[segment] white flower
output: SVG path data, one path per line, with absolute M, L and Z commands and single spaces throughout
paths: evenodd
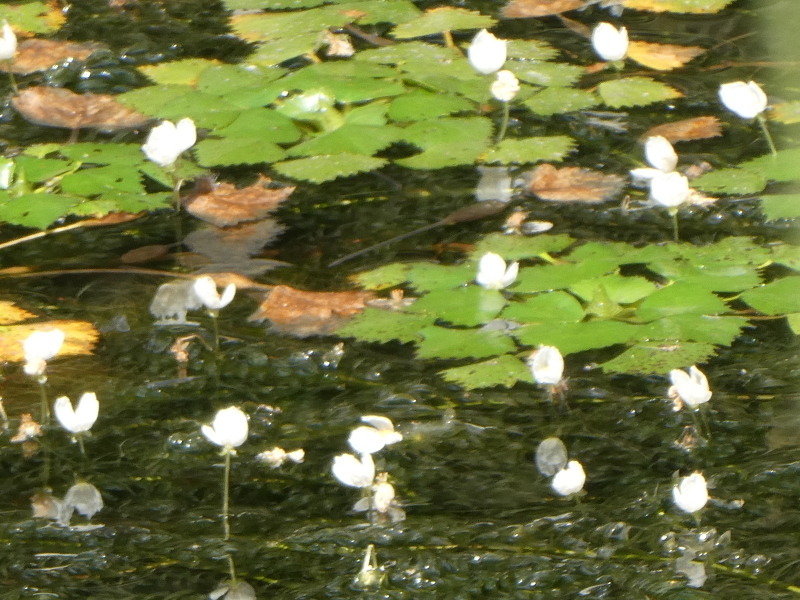
M 752 81 L 746 83 L 742 81 L 738 81 L 721 85 L 719 91 L 719 98 L 726 108 L 744 119 L 751 119 L 757 116 L 766 109 L 767 103 L 767 97 L 758 84 Z
M 69 489 L 60 504 L 57 519 L 58 523 L 63 526 L 68 526 L 74 510 L 88 519 L 90 519 L 104 507 L 102 497 L 98 489 L 92 484 L 86 482 L 82 482 L 74 485 Z
M 536 466 L 540 473 L 546 476 L 553 476 L 566 467 L 568 460 L 568 454 L 565 444 L 557 437 L 551 437 L 545 439 L 538 445 L 535 456 Z
M 165 121 L 151 130 L 145 143 L 141 148 L 149 160 L 163 167 L 170 167 L 182 153 L 192 147 L 196 141 L 196 131 L 194 123 L 191 118 L 184 118 L 175 125 L 170 121 Z
M 505 70 L 497 71 L 496 79 L 491 85 L 490 90 L 494 98 L 503 102 L 510 102 L 517 94 L 520 90 L 520 86 L 519 81 L 511 71 Z
M 297 464 L 302 463 L 304 460 L 305 454 L 303 449 L 298 449 L 293 451 L 287 452 L 282 448 L 278 447 L 274 447 L 273 449 L 259 453 L 255 459 L 266 463 L 273 468 L 278 468 L 281 466 L 288 460 Z
M 17 48 L 17 39 L 13 30 L 8 23 L 4 20 L 2 30 L 2 39 L 0 39 L 0 60 L 11 60 L 15 56 Z
M 507 41 L 499 39 L 485 29 L 483 29 L 476 34 L 469 46 L 467 52 L 468 59 L 471 64 L 476 70 L 485 75 L 493 73 L 500 70 L 506 61 L 507 55 Z
M 682 477 L 677 485 L 672 488 L 673 499 L 677 507 L 681 510 L 688 513 L 694 513 L 702 509 L 706 504 L 709 498 L 708 494 L 706 480 L 700 472 L 696 472 L 691 475 L 686 477 Z
M 60 350 L 65 338 L 64 332 L 58 329 L 54 329 L 47 331 L 35 331 L 28 336 L 23 343 L 23 349 L 26 363 L 23 368 L 26 374 L 32 376 L 42 376 L 46 367 L 46 362 L 55 356 Z
M 605 22 L 601 22 L 593 29 L 591 38 L 593 47 L 596 53 L 605 61 L 617 61 L 622 59 L 626 56 L 629 43 L 627 30 L 623 27 L 618 30 L 612 25 Z
M 543 346 L 528 356 L 527 363 L 531 369 L 534 380 L 539 384 L 553 385 L 557 385 L 562 381 L 564 366 L 564 360 L 558 348 L 551 346 Z
M 224 290 L 222 296 L 219 295 L 216 283 L 212 277 L 208 276 L 198 277 L 194 282 L 193 287 L 194 292 L 206 308 L 210 310 L 218 310 L 228 305 L 234 298 L 236 291 L 236 286 L 232 283 L 228 284 Z
M 552 489 L 561 496 L 568 496 L 580 492 L 583 488 L 586 478 L 584 470 L 581 464 L 577 461 L 572 460 L 568 463 L 566 467 L 557 473 L 553 478 L 551 484 Z
M 256 600 L 257 597 L 254 589 L 248 582 L 241 580 L 234 582 L 230 582 L 226 581 L 221 584 L 214 590 L 208 594 L 209 600 Z
M 369 425 L 359 427 L 353 430 L 348 438 L 348 442 L 353 449 L 360 454 L 372 454 L 379 451 L 385 446 L 399 442 L 403 439 L 402 434 L 394 430 L 393 424 L 391 420 L 385 417 L 372 415 L 362 416 L 361 420 Z
M 678 161 L 678 157 L 672 145 L 667 139 L 662 136 L 649 136 L 645 142 L 645 154 L 647 162 L 654 168 L 666 173 L 674 171 Z
M 501 256 L 491 252 L 487 252 L 480 260 L 476 282 L 486 289 L 495 290 L 504 289 L 513 283 L 517 277 L 519 266 L 516 261 L 506 268 L 506 263 Z
M 335 457 L 332 469 L 333 474 L 342 484 L 353 487 L 360 488 L 366 488 L 371 486 L 375 477 L 375 467 L 371 454 L 362 454 L 360 460 L 351 454 L 343 454 Z
M 89 431 L 97 419 L 99 412 L 99 403 L 95 393 L 91 392 L 87 392 L 82 395 L 78 404 L 77 409 L 73 409 L 72 403 L 68 397 L 64 396 L 57 399 L 54 404 L 54 412 L 57 419 L 64 429 L 74 434 L 77 434 Z
M 677 369 L 670 371 L 670 378 L 672 385 L 669 389 L 668 393 L 671 398 L 679 398 L 684 404 L 693 409 L 704 403 L 708 402 L 712 395 L 707 378 L 697 367 L 693 365 L 689 368 L 688 373 L 683 370 Z
M 202 433 L 208 440 L 217 445 L 223 447 L 226 451 L 230 451 L 244 443 L 248 436 L 248 422 L 246 414 L 237 407 L 232 406 L 218 411 L 211 426 L 205 425 L 201 428 Z
M 657 204 L 670 208 L 678 207 L 687 201 L 690 195 L 690 190 L 688 180 L 686 177 L 677 172 L 659 173 L 654 175 L 650 181 L 650 198 Z

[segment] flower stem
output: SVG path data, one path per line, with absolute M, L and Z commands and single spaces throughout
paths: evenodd
M 180 214 L 181 208 L 181 204 L 180 191 L 183 181 L 183 179 L 179 176 L 173 167 L 172 173 L 173 183 L 173 197 L 175 205 L 176 212 Z
M 223 491 L 223 512 L 222 516 L 223 522 L 224 540 L 228 540 L 230 537 L 229 512 L 229 497 L 231 458 L 231 452 L 226 450 L 225 453 L 225 461 Z
M 49 424 L 51 415 L 50 411 L 48 398 L 47 393 L 45 386 L 45 382 L 40 380 L 38 384 L 39 386 L 40 395 L 41 415 L 42 425 L 46 425 Z
M 81 454 L 84 458 L 86 456 L 83 435 L 78 434 L 77 439 L 80 448 Z
M 10 82 L 14 95 L 18 94 L 19 90 L 12 70 L 12 64 L 13 60 L 9 59 L 6 62 Z
M 233 556 L 229 554 L 227 556 L 228 562 L 231 587 L 235 587 L 237 582 L 235 572 L 235 566 Z
M 510 113 L 509 104 L 508 102 L 503 102 L 503 117 L 501 122 L 501 126 L 496 139 L 496 144 L 499 144 L 504 138 L 507 128 L 509 120 Z
M 671 209 L 670 212 L 672 218 L 673 226 L 673 241 L 678 242 L 679 240 L 679 230 L 678 217 L 678 213 L 677 209 Z
M 214 347 L 215 353 L 219 353 L 219 330 L 218 319 L 217 315 L 211 314 L 213 323 L 214 335 Z
M 757 118 L 759 125 L 764 135 L 770 149 L 770 151 L 773 156 L 777 156 L 777 150 L 774 144 L 771 136 L 767 127 L 766 121 L 763 116 L 764 115 L 758 114 Z

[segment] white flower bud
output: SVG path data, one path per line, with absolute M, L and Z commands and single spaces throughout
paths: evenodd
M 519 266 L 517 261 L 506 267 L 506 263 L 501 256 L 491 252 L 487 252 L 480 260 L 476 282 L 486 289 L 496 290 L 504 289 L 513 283 L 516 279 Z
M 506 61 L 507 55 L 507 41 L 499 39 L 485 29 L 482 29 L 473 39 L 467 51 L 468 60 L 476 70 L 485 75 L 493 73 L 500 70 Z
M 698 471 L 689 476 L 681 478 L 678 484 L 673 487 L 673 499 L 677 507 L 681 510 L 688 513 L 694 513 L 702 509 L 706 504 L 709 498 L 708 494 L 706 481 L 703 475 Z
M 566 467 L 557 473 L 553 478 L 551 485 L 552 489 L 561 496 L 568 496 L 580 492 L 583 488 L 586 478 L 584 470 L 581 464 L 577 461 L 572 460 L 568 463 Z
M 626 56 L 629 44 L 627 31 L 624 27 L 617 29 L 612 25 L 605 22 L 601 22 L 593 29 L 591 38 L 593 47 L 598 56 L 606 61 L 617 61 L 622 59 Z
M 738 81 L 721 85 L 719 91 L 719 97 L 724 106 L 729 110 L 744 119 L 751 119 L 757 116 L 766 109 L 767 103 L 767 97 L 758 84 L 752 81 L 746 83 L 742 81 Z

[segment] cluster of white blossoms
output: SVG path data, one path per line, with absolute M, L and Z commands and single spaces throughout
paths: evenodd
M 674 210 L 689 201 L 691 194 L 691 190 L 687 177 L 676 170 L 678 156 L 670 142 L 662 136 L 649 136 L 644 145 L 646 159 L 650 167 L 634 169 L 630 171 L 634 184 L 645 182 L 649 184 L 650 200 L 655 204 Z
M 164 168 L 172 168 L 180 155 L 191 148 L 196 143 L 196 129 L 193 120 L 189 118 L 184 118 L 175 124 L 167 120 L 150 130 L 146 143 L 142 146 L 142 151 L 149 160 Z
M 354 505 L 353 511 L 368 511 L 371 519 L 389 519 L 392 523 L 405 519 L 405 513 L 395 500 L 395 490 L 388 480 L 388 476 L 385 472 L 377 475 L 372 455 L 387 446 L 402 441 L 402 434 L 396 431 L 391 420 L 382 416 L 368 415 L 361 418 L 364 425 L 353 430 L 348 439 L 348 443 L 358 456 L 349 453 L 336 456 L 332 466 L 332 473 L 337 480 L 344 485 L 364 490 L 368 494 Z

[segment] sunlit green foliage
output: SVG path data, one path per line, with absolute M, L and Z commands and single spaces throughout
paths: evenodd
M 570 238 L 563 236 L 520 237 L 496 235 L 484 238 L 468 262 L 455 268 L 427 263 L 393 264 L 357 275 L 356 280 L 369 289 L 393 288 L 404 284 L 420 296 L 413 304 L 398 311 L 369 309 L 337 333 L 370 341 L 394 339 L 415 343 L 418 357 L 446 359 L 516 356 L 540 345 L 554 345 L 567 354 L 622 345 L 625 349 L 604 351 L 600 364 L 604 370 L 632 373 L 663 373 L 680 366 L 708 360 L 718 346 L 729 345 L 749 322 L 732 308 L 728 299 L 735 293 L 760 313 L 778 316 L 796 312 L 800 278 L 788 277 L 765 285 L 761 283 L 760 268 L 772 262 L 793 265 L 782 253 L 794 247 L 763 248 L 747 238 L 729 238 L 705 247 L 673 243 L 639 248 L 619 243 L 588 242 L 569 251 Z M 486 290 L 474 283 L 478 258 L 490 250 L 510 259 L 524 259 L 517 282 L 505 291 Z M 498 376 L 498 362 L 490 361 L 444 370 L 445 377 L 468 388 L 512 384 L 530 379 L 524 370 L 519 377 Z

